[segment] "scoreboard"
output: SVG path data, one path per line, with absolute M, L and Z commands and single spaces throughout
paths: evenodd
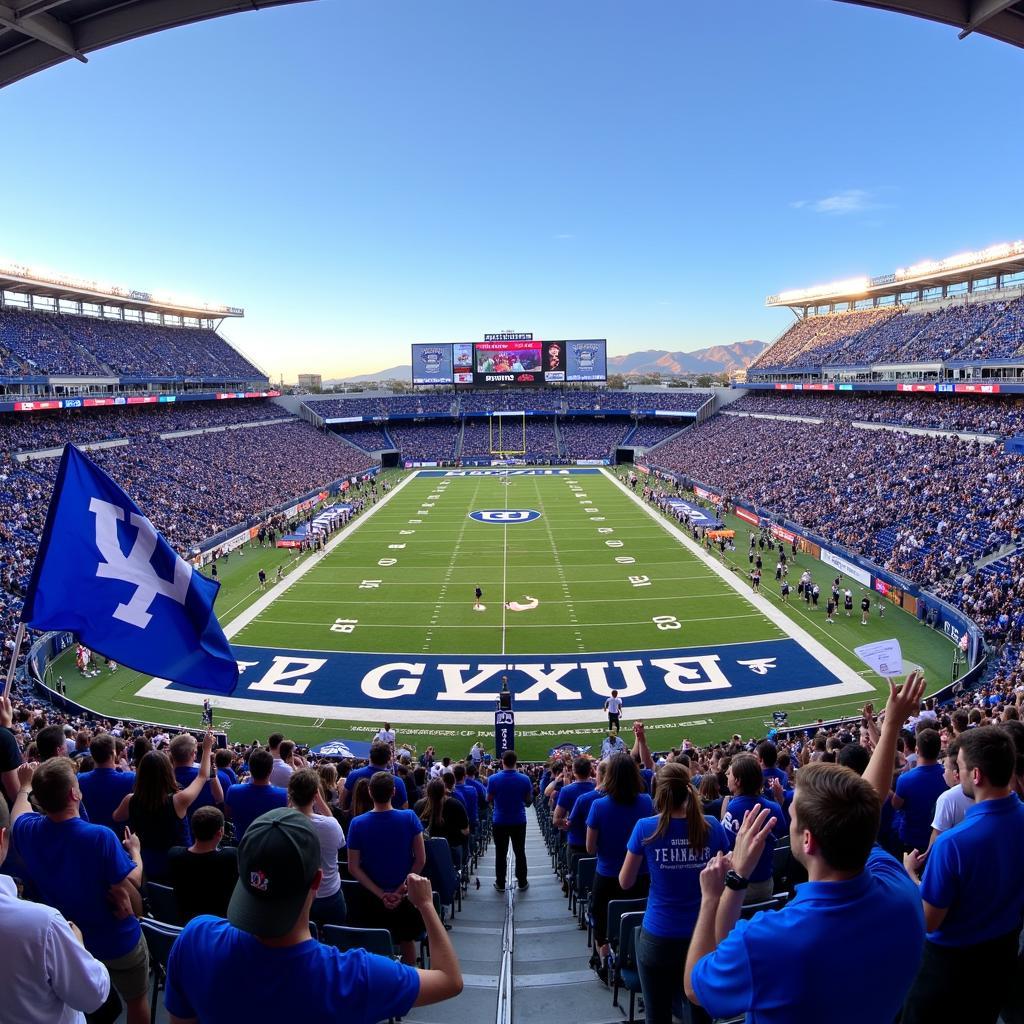
M 486 335 L 482 343 L 412 344 L 412 384 L 417 385 L 505 385 L 528 386 L 573 383 L 604 383 L 607 379 L 606 339 L 552 340 L 537 340 L 530 334 Z

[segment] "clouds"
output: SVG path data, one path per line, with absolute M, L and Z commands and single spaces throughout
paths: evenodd
M 887 205 L 880 202 L 876 191 L 866 189 L 857 188 L 843 190 L 828 196 L 812 200 L 802 199 L 790 203 L 791 208 L 805 210 L 816 213 L 833 216 L 843 216 L 862 213 L 883 208 Z

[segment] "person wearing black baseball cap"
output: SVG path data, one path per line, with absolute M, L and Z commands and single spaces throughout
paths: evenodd
M 430 881 L 412 873 L 406 881 L 408 899 L 421 913 L 430 943 L 432 970 L 419 970 L 360 949 L 343 952 L 311 939 L 308 916 L 322 878 L 319 840 L 308 820 L 296 810 L 281 807 L 259 817 L 249 826 L 238 849 L 239 880 L 229 904 L 227 920 L 208 916 L 196 917 L 178 935 L 168 959 L 165 1004 L 173 1022 L 208 1021 L 240 1017 L 250 1019 L 338 1019 L 354 1024 L 404 1016 L 412 1007 L 439 1002 L 458 994 L 463 986 L 459 963 L 433 904 Z

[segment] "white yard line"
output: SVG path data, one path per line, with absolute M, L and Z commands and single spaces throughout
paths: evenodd
M 401 481 L 382 499 L 358 516 L 348 525 L 342 528 L 320 553 L 307 557 L 291 574 L 268 589 L 266 593 L 241 613 L 225 627 L 225 634 L 229 639 L 247 626 L 271 605 L 276 599 L 307 573 L 331 554 L 336 547 L 390 502 L 390 500 L 412 480 L 416 478 L 416 474 L 411 474 Z
M 507 599 L 507 571 L 508 565 L 507 561 L 508 545 L 508 523 L 506 522 L 503 528 L 504 533 L 503 544 L 503 569 L 502 592 L 502 618 L 501 641 L 501 653 L 503 657 L 506 653 L 507 609 L 506 605 Z M 511 485 L 506 477 L 503 482 L 504 498 L 504 509 L 508 511 L 508 492 Z

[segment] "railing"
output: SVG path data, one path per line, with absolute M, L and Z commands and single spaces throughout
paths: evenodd
M 507 851 L 506 868 L 505 916 L 503 924 L 501 958 L 499 965 L 496 1016 L 496 1024 L 511 1024 L 514 981 L 513 974 L 515 885 L 511 881 L 515 878 L 512 847 Z

